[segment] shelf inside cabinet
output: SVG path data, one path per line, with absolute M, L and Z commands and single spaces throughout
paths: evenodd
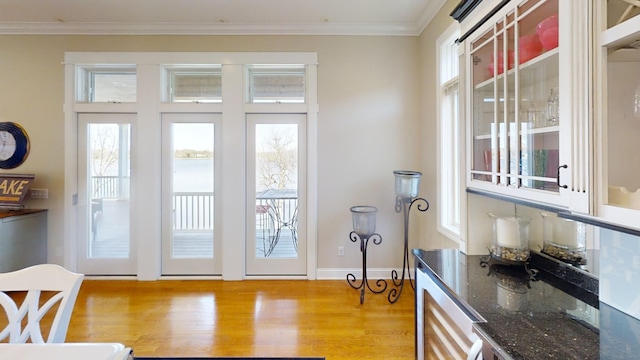
M 618 48 L 625 47 L 632 43 L 637 42 L 640 38 L 640 16 L 635 16 L 602 32 L 600 39 L 601 39 L 601 46 L 605 46 L 611 48 Z
M 519 65 L 520 77 L 520 86 L 525 87 L 530 85 L 535 82 L 539 82 L 545 79 L 552 79 L 558 77 L 558 48 L 556 48 L 543 53 L 535 58 Z M 495 80 L 501 81 L 506 74 L 502 73 L 494 77 L 488 79 L 474 86 L 475 91 L 481 91 L 485 89 L 493 89 L 493 84 Z M 507 71 L 507 75 L 515 74 L 516 69 L 511 69 Z M 514 76 L 509 76 L 508 79 L 510 83 L 514 80 Z M 513 84 L 510 84 L 511 88 Z
M 480 134 L 482 135 L 478 135 L 474 136 L 474 139 L 477 140 L 487 140 L 491 139 L 491 134 Z
M 532 128 L 528 129 L 524 132 L 520 131 L 520 135 L 526 135 L 547 134 L 557 132 L 559 131 L 559 126 L 555 125 L 557 126 L 549 126 L 536 128 Z M 487 140 L 491 139 L 491 134 L 480 134 L 474 136 L 474 140 Z
M 558 132 L 559 130 L 559 126 L 555 125 L 557 126 L 550 126 L 535 128 L 531 128 L 526 131 L 526 134 L 532 134 L 530 135 L 540 134 L 544 134 Z

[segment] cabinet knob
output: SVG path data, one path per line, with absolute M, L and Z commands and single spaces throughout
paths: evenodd
M 568 188 L 568 185 L 561 185 L 560 180 L 560 170 L 564 168 L 565 169 L 569 168 L 568 167 L 568 165 L 564 164 L 566 165 L 559 166 L 557 170 L 557 183 L 558 187 L 566 189 Z

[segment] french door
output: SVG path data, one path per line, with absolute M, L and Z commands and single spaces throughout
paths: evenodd
M 246 275 L 305 275 L 307 258 L 306 219 L 306 114 L 247 114 L 247 155 L 246 256 Z
M 222 117 L 218 114 L 163 114 L 162 121 L 162 275 L 221 275 L 221 239 L 216 220 L 218 198 L 216 194 L 216 164 L 221 152 L 218 148 L 216 125 L 220 123 Z
M 77 197 L 78 231 L 77 265 L 79 272 L 90 275 L 130 275 L 136 273 L 135 262 L 135 247 L 131 241 L 130 228 L 131 218 L 130 214 L 131 154 L 131 125 L 135 120 L 136 114 L 88 114 L 80 113 L 78 117 L 78 190 Z

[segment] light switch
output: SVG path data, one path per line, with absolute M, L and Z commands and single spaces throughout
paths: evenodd
M 30 199 L 48 199 L 48 189 L 35 189 L 33 188 L 29 190 L 28 194 Z

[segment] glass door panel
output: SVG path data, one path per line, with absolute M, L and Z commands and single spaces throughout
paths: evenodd
M 250 153 L 248 177 L 247 248 L 247 275 L 275 274 L 300 275 L 306 274 L 306 249 L 303 222 L 304 166 L 304 115 L 250 115 L 248 118 Z
M 520 139 L 519 135 L 520 127 L 520 119 L 516 117 L 516 101 L 518 94 L 516 87 L 519 73 L 515 68 L 517 65 L 515 60 L 516 54 L 515 48 L 516 46 L 516 30 L 514 20 L 514 13 L 509 13 L 506 18 L 505 32 L 503 34 L 504 38 L 499 40 L 504 41 L 505 51 L 505 63 L 509 65 L 505 72 L 506 81 L 505 84 L 505 90 L 503 94 L 504 100 L 504 113 L 502 119 L 504 122 L 505 131 L 500 133 L 505 134 L 503 142 L 506 144 L 507 159 L 504 160 L 509 171 L 506 171 L 509 175 L 505 183 L 515 187 L 519 187 L 520 163 Z
M 510 93 L 513 89 L 513 84 L 509 84 L 507 74 L 512 66 L 512 61 L 509 61 L 510 55 L 507 49 L 504 30 L 504 21 L 499 21 L 497 29 L 502 30 L 497 33 L 495 44 L 497 54 L 498 64 L 502 64 L 502 71 L 496 77 L 497 84 L 496 113 L 497 116 L 495 126 L 492 130 L 492 137 L 497 138 L 497 151 L 492 151 L 492 156 L 497 157 L 498 168 L 495 170 L 499 175 L 496 181 L 500 184 L 504 185 L 508 184 L 509 162 L 509 157 L 510 153 L 508 137 L 509 132 L 507 115 Z
M 163 119 L 163 175 L 162 188 L 163 196 L 162 275 L 209 275 L 220 274 L 220 263 L 215 238 L 215 199 L 214 195 L 215 183 L 215 149 L 214 114 L 164 114 Z
M 472 180 L 495 181 L 492 175 L 498 169 L 497 162 L 497 149 L 495 141 L 498 139 L 491 135 L 495 131 L 496 105 L 496 76 L 504 71 L 501 62 L 495 60 L 493 30 L 492 29 L 472 44 L 473 52 L 471 65 L 472 69 L 473 93 L 472 99 L 473 129 Z
M 136 118 L 133 114 L 80 114 L 78 138 L 79 148 L 78 211 L 79 223 L 78 271 L 87 274 L 135 274 L 130 234 L 130 160 L 131 122 Z
M 606 173 L 604 183 L 607 187 L 603 190 L 607 195 L 605 204 L 621 208 L 640 210 L 640 159 L 637 155 L 640 151 L 640 145 L 638 141 L 640 133 L 640 49 L 624 49 L 610 53 L 607 58 L 607 85 L 608 93 L 605 99 L 607 105 L 606 128 L 605 149 Z M 637 223 L 637 215 L 635 215 L 634 223 Z
M 518 24 L 519 38 L 519 75 L 518 79 L 520 126 L 520 167 L 522 178 L 521 187 L 556 192 L 560 191 L 557 185 L 557 171 L 559 163 L 559 86 L 558 23 L 558 0 L 547 1 L 529 1 L 518 8 L 520 15 Z
M 557 192 L 556 177 L 559 160 L 559 124 L 558 107 L 559 65 L 557 45 L 558 0 L 530 0 L 502 16 L 494 26 L 471 43 L 472 61 L 472 102 L 473 128 L 472 179 L 517 188 L 529 188 Z

